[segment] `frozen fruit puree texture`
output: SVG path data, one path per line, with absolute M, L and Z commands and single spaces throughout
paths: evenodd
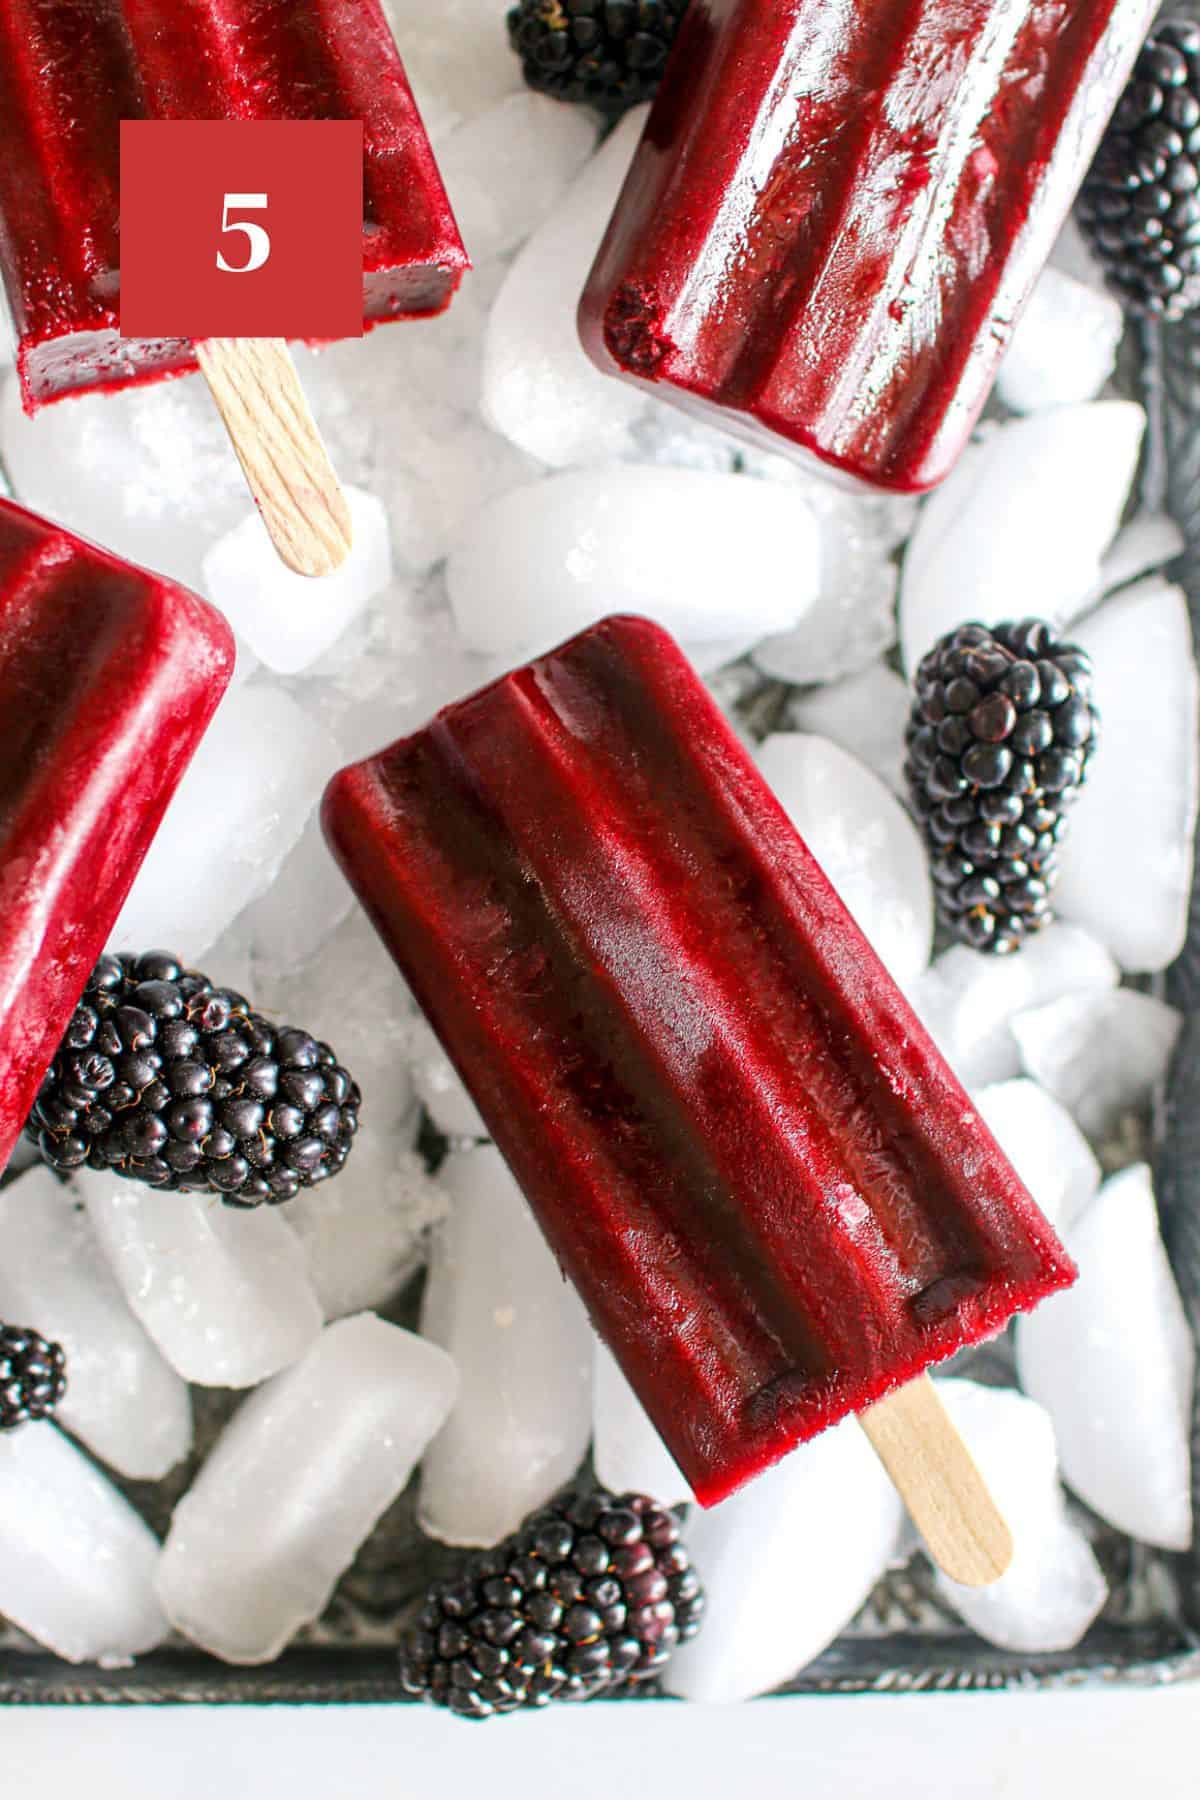
M 180 340 L 123 340 L 119 336 L 119 126 L 121 119 L 186 120 L 362 119 L 364 127 L 364 318 L 367 323 L 443 310 L 468 262 L 380 0 L 0 0 L 0 260 L 20 339 L 19 365 L 27 407 L 95 386 L 121 386 L 196 367 L 191 343 Z
M 39 1086 L 166 808 L 231 676 L 234 658 L 233 636 L 219 614 L 185 590 L 144 572 L 0 499 L 0 976 L 0 1168 L 6 1162 Z
M 673 640 L 646 620 L 613 617 L 442 713 L 428 728 L 336 776 L 326 796 L 326 828 L 335 851 L 471 1091 L 559 1259 L 699 1499 L 712 1504 L 799 1442 L 980 1337 L 1074 1277 L 1071 1262 Z
M 691 0 L 642 142 L 584 294 L 579 321 L 585 346 L 600 366 L 648 383 L 685 406 L 719 409 L 719 423 L 751 435 L 779 434 L 861 481 L 906 492 L 927 487 L 947 473 L 986 398 L 1014 321 L 1055 238 L 1155 10 L 1154 0 L 823 0 Z

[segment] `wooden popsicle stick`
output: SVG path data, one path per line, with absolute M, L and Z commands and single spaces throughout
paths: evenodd
M 964 1442 L 951 1421 L 929 1377 L 923 1374 L 858 1415 L 859 1422 L 906 1506 L 935 1563 L 952 1579 L 966 1586 L 984 1587 L 1001 1578 L 1013 1560 L 1012 1536 Z
M 285 340 L 216 338 L 197 342 L 195 348 L 201 369 L 230 436 L 263 521 L 284 564 L 306 577 L 332 573 L 346 559 L 352 544 L 352 530 L 348 505 L 303 391 Z

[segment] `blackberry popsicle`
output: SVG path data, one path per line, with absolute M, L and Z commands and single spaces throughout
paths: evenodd
M 984 403 L 1016 319 L 1054 242 L 1156 10 L 1155 0 L 882 0 L 863 6 L 828 5 L 825 0 L 691 0 L 631 170 L 585 289 L 579 314 L 582 342 L 597 365 L 776 450 L 789 444 L 852 481 L 902 493 L 927 489 L 950 471 Z
M 4 1166 L 161 819 L 231 677 L 234 661 L 233 636 L 219 613 L 185 590 L 124 562 L 0 498 L 0 691 L 5 719 L 0 748 L 0 1072 L 0 1167 Z
M 363 315 L 366 326 L 443 311 L 469 263 L 380 0 L 0 0 L 0 265 L 19 336 L 18 365 L 26 409 L 95 388 L 118 389 L 201 367 L 232 435 L 252 490 L 284 560 L 302 573 L 325 574 L 343 559 L 351 541 L 348 511 L 285 347 L 279 340 L 145 340 L 120 337 L 119 132 L 121 120 L 363 120 L 364 134 Z
M 1012 1543 L 923 1372 L 1074 1279 L 1072 1263 L 679 649 L 657 625 L 617 616 L 445 710 L 425 729 L 335 776 L 325 799 L 325 827 L 335 853 L 474 1097 L 561 1263 L 702 1504 L 711 1505 L 846 1414 L 858 1413 L 939 1562 L 958 1580 L 982 1584 L 1004 1572 Z

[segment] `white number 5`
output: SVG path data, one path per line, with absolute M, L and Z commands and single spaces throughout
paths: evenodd
M 271 251 L 271 240 L 265 227 L 257 222 L 230 219 L 230 208 L 245 210 L 264 210 L 269 200 L 266 194 L 227 193 L 224 197 L 221 233 L 239 232 L 245 235 L 249 249 L 248 259 L 243 263 L 234 265 L 228 262 L 219 249 L 216 258 L 217 266 L 222 272 L 237 273 L 249 273 L 262 268 L 268 261 Z

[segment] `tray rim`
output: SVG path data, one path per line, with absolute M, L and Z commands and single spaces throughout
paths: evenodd
M 153 1653 L 134 1667 L 111 1670 L 63 1664 L 48 1653 L 13 1654 L 7 1664 L 28 1664 L 28 1673 L 6 1673 L 0 1683 L 0 1707 L 274 1706 L 399 1705 L 419 1704 L 400 1692 L 394 1651 L 297 1650 L 260 1669 L 229 1668 L 199 1651 L 169 1649 Z M 913 1654 L 905 1667 L 827 1668 L 821 1658 L 802 1677 L 758 1699 L 780 1701 L 801 1697 L 1070 1690 L 1103 1686 L 1159 1687 L 1200 1680 L 1200 1639 L 1180 1629 L 1181 1647 L 1168 1653 L 1121 1660 L 1119 1626 L 1088 1656 L 1073 1652 L 1023 1665 L 1019 1656 L 996 1652 L 966 1632 L 929 1640 L 938 1650 L 926 1663 Z M 688 1703 L 651 1689 L 612 1697 L 619 1704 Z M 956 1666 L 949 1653 L 959 1644 L 973 1666 Z M 834 1660 L 839 1664 L 854 1652 L 852 1639 Z M 55 1670 L 51 1678 L 40 1672 L 46 1664 Z M 910 1638 L 914 1652 L 923 1640 Z

